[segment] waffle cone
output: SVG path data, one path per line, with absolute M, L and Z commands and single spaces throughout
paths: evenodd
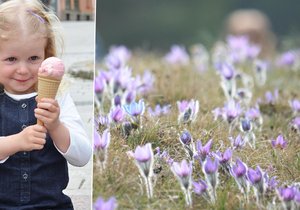
M 54 99 L 56 95 L 61 81 L 56 79 L 46 77 L 38 76 L 38 100 L 42 99 L 43 98 L 52 98 Z M 38 120 L 37 119 L 37 124 L 42 125 L 44 123 Z

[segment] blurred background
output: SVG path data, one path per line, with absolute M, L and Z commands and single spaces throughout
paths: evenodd
M 97 3 L 96 27 L 97 59 L 101 58 L 107 51 L 111 45 L 124 45 L 130 48 L 141 48 L 145 50 L 152 50 L 169 51 L 171 44 L 182 44 L 188 47 L 197 43 L 201 43 L 208 48 L 211 48 L 216 41 L 224 39 L 226 32 L 225 23 L 230 14 L 237 9 L 257 9 L 265 14 L 268 18 L 270 22 L 271 28 L 276 37 L 276 49 L 283 50 L 300 46 L 300 26 L 299 22 L 300 18 L 300 0 L 294 0 L 279 1 L 269 0 L 228 0 L 224 1 L 214 0 L 153 0 L 102 0 Z

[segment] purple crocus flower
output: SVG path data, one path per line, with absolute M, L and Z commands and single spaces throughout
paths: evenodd
M 172 64 L 187 65 L 189 62 L 189 57 L 188 53 L 187 53 L 185 48 L 182 46 L 177 45 L 173 45 L 171 48 L 170 52 L 166 54 L 164 58 L 168 63 Z
M 300 112 L 300 101 L 296 99 L 289 101 L 289 103 L 292 109 L 295 114 Z
M 209 157 L 207 157 L 205 162 L 204 163 L 204 173 L 207 174 L 213 174 L 217 172 L 218 170 L 219 162 L 216 158 L 214 161 Z
M 107 150 L 109 146 L 110 142 L 110 134 L 109 129 L 106 129 L 101 136 L 95 129 L 94 132 L 94 151 L 96 158 L 96 162 L 102 172 L 104 170 L 106 166 L 107 154 Z
M 116 107 L 112 107 L 110 111 L 110 114 L 109 115 L 112 121 L 116 123 L 118 123 L 122 122 L 125 117 L 125 114 L 123 109 L 121 108 L 123 107 L 117 106 Z
M 110 127 L 109 126 L 111 122 L 109 117 L 108 116 L 100 115 L 95 119 L 96 123 L 97 124 L 98 124 L 102 125 L 106 127 Z
M 171 105 L 167 105 L 161 106 L 158 104 L 156 105 L 154 110 L 150 107 L 148 108 L 148 112 L 150 116 L 155 117 L 156 117 L 168 114 L 170 111 L 170 109 Z
M 115 197 L 110 197 L 106 202 L 102 197 L 98 197 L 95 203 L 94 204 L 94 210 L 114 210 L 116 209 L 118 205 Z
M 220 70 L 221 76 L 223 76 L 226 80 L 230 80 L 234 78 L 235 70 L 233 66 L 228 63 L 223 63 L 220 67 L 219 72 Z
M 239 159 L 237 159 L 236 162 L 235 166 L 234 164 L 232 168 L 232 172 L 234 176 L 235 177 L 239 178 L 245 176 L 247 171 L 247 166 Z
M 253 108 L 250 108 L 246 111 L 245 116 L 247 119 L 254 120 L 262 116 L 261 115 L 259 108 L 255 107 L 251 107 Z
M 237 149 L 238 149 L 242 148 L 245 144 L 245 143 L 241 135 L 240 134 L 235 138 L 231 137 L 229 138 L 231 142 L 231 146 L 232 146 L 234 150 Z
M 292 120 L 292 124 L 293 128 L 294 128 L 299 131 L 300 129 L 300 117 L 297 117 Z
M 237 159 L 236 162 L 236 164 L 232 166 L 231 170 L 230 170 L 232 175 L 234 178 L 240 190 L 245 196 L 248 201 L 249 183 L 247 179 L 246 172 L 247 174 L 247 167 L 245 163 L 244 163 L 239 159 Z
M 195 194 L 200 196 L 204 194 L 205 193 L 207 193 L 207 189 L 208 187 L 205 181 L 201 180 L 198 181 L 200 182 L 197 182 L 193 181 L 193 185 Z
M 130 103 L 132 104 L 125 105 L 123 106 L 126 112 L 131 116 L 136 117 L 143 114 L 145 109 L 145 104 L 143 100 L 141 98 L 138 103 L 134 102 Z
M 189 105 L 189 101 L 185 100 L 181 101 L 177 101 L 177 106 L 180 113 L 186 112 L 184 111 L 187 109 Z
M 246 132 L 250 132 L 252 129 L 252 124 L 250 120 L 246 118 L 241 120 L 240 127 L 241 131 Z
M 114 46 L 110 47 L 109 51 L 109 55 L 110 55 L 114 56 L 118 58 L 122 64 L 124 64 L 130 59 L 132 54 L 131 53 L 131 52 L 126 46 L 122 45 L 118 46 Z
M 133 155 L 137 162 L 141 163 L 145 163 L 151 161 L 152 161 L 153 155 L 152 148 L 151 150 L 151 145 L 152 144 L 148 143 L 144 146 L 137 146 Z
M 260 183 L 263 179 L 263 175 L 261 170 L 259 166 L 257 166 L 256 170 L 255 170 L 251 168 L 248 169 L 248 173 L 247 173 L 249 181 L 252 183 L 250 184 L 256 185 Z
M 295 196 L 296 192 L 295 187 L 293 186 L 289 186 L 291 187 L 280 187 L 278 190 L 280 198 L 285 202 L 289 202 L 293 200 Z
M 199 111 L 199 101 L 197 100 L 192 99 L 189 101 L 177 101 L 177 105 L 179 110 L 178 122 L 188 123 L 189 122 L 194 122 L 196 118 Z
M 205 144 L 207 145 L 202 146 L 201 140 L 197 140 L 196 145 L 197 158 L 198 157 L 199 157 L 201 162 L 203 162 L 209 154 L 210 152 L 210 150 L 212 143 L 213 140 L 211 139 Z
M 221 153 L 220 152 L 215 155 L 218 159 L 221 164 L 224 164 L 229 163 L 232 157 L 232 150 L 229 148 L 227 148 L 223 154 Z
M 182 185 L 186 190 L 190 188 L 191 182 L 192 168 L 192 164 L 187 162 L 186 160 L 182 160 L 182 162 L 181 163 L 175 162 L 174 161 L 171 167 L 171 171 L 172 170 L 174 174 L 178 179 L 180 181 Z
M 100 135 L 95 129 L 94 132 L 94 147 L 96 151 L 99 150 L 104 150 L 108 148 L 110 141 L 110 133 L 108 129 L 106 129 L 103 133 L 101 137 Z
M 192 165 L 191 161 L 189 164 L 186 160 L 183 160 L 181 163 L 175 162 L 172 163 L 171 169 L 174 174 L 177 178 L 181 185 L 181 187 L 183 191 L 185 194 L 186 204 L 189 206 L 193 205 L 192 204 L 191 192 L 190 192 L 192 184 Z
M 296 54 L 292 51 L 288 51 L 286 52 L 285 52 L 281 55 L 277 61 L 277 64 L 280 66 L 292 67 L 294 64 L 296 60 Z
M 265 93 L 266 103 L 269 104 L 275 104 L 275 103 L 278 99 L 278 95 L 279 93 L 277 88 L 276 90 L 275 88 L 274 93 L 273 95 L 272 92 L 268 91 Z
M 101 74 L 95 78 L 94 83 L 94 90 L 96 94 L 102 94 L 106 85 L 106 83 L 104 79 Z
M 143 94 L 149 93 L 153 88 L 154 83 L 155 79 L 153 74 L 148 70 L 145 70 L 143 75 L 142 78 L 142 83 L 138 88 L 139 92 L 141 92 Z
M 276 139 L 277 140 L 272 139 L 274 140 L 271 140 L 272 147 L 275 148 L 279 148 L 283 149 L 286 148 L 287 144 L 287 142 L 284 138 L 283 135 L 280 134 Z
M 231 100 L 226 104 L 225 105 L 223 109 L 223 117 L 228 123 L 232 123 L 232 121 L 238 117 L 241 113 L 241 111 L 240 104 L 234 101 L 235 100 Z
M 190 133 L 186 130 L 184 130 L 180 136 L 180 140 L 182 144 L 187 145 L 185 144 L 190 144 L 192 140 L 192 137 Z

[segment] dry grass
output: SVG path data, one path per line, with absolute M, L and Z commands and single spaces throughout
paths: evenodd
M 185 156 L 184 151 L 178 139 L 178 135 L 186 128 L 190 131 L 195 140 L 200 138 L 204 143 L 213 138 L 213 151 L 219 149 L 223 152 L 230 144 L 229 139 L 228 126 L 225 122 L 213 121 L 212 109 L 223 106 L 225 99 L 219 84 L 219 77 L 215 75 L 214 69 L 200 74 L 192 70 L 192 66 L 174 68 L 161 62 L 161 58 L 154 54 L 136 53 L 129 64 L 133 69 L 134 73 L 140 73 L 146 69 L 150 69 L 156 76 L 155 90 L 144 98 L 146 103 L 152 107 L 156 104 L 172 104 L 171 114 L 157 119 L 152 119 L 145 115 L 143 121 L 143 128 L 138 132 L 133 133 L 128 139 L 124 139 L 117 128 L 111 129 L 111 144 L 109 148 L 107 167 L 105 171 L 101 173 L 98 167 L 94 164 L 93 196 L 94 200 L 100 195 L 105 198 L 115 195 L 118 201 L 119 209 L 188 209 L 185 205 L 185 201 L 178 182 L 170 170 L 167 164 L 163 164 L 161 172 L 155 177 L 154 196 L 153 200 L 148 200 L 142 180 L 134 161 L 126 155 L 127 151 L 134 150 L 137 145 L 142 145 L 148 142 L 152 142 L 152 149 L 158 146 L 163 150 L 167 150 L 176 161 L 181 161 Z M 275 87 L 279 88 L 280 100 L 275 106 L 266 105 L 261 108 L 264 120 L 262 131 L 256 133 L 256 150 L 249 147 L 233 152 L 233 158 L 239 157 L 250 167 L 254 168 L 258 165 L 264 170 L 268 172 L 270 177 L 277 176 L 280 184 L 290 184 L 294 182 L 300 182 L 300 136 L 289 128 L 289 123 L 292 117 L 292 113 L 287 100 L 294 98 L 300 99 L 299 89 L 300 72 L 273 69 L 269 72 L 267 83 L 263 88 L 254 88 L 253 104 L 258 97 L 264 97 L 265 91 L 269 90 L 273 91 Z M 193 194 L 193 209 L 257 209 L 254 204 L 255 200 L 251 189 L 250 204 L 245 204 L 233 178 L 225 176 L 220 170 L 220 184 L 217 190 L 218 199 L 214 207 L 204 199 Z M 177 117 L 178 111 L 176 105 L 176 100 L 191 99 L 198 99 L 200 103 L 200 112 L 195 123 L 187 126 L 177 124 Z M 283 150 L 274 150 L 271 145 L 270 140 L 277 137 L 281 132 L 288 141 L 288 147 Z M 200 170 L 193 173 L 193 179 L 205 178 Z M 234 130 L 233 137 L 237 136 L 240 131 Z M 264 204 L 272 199 L 266 198 Z

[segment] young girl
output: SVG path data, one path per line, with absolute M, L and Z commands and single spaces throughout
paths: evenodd
M 61 210 L 73 208 L 70 198 L 62 193 L 68 183 L 68 171 L 67 162 L 76 166 L 83 166 L 90 160 L 92 149 L 75 106 L 69 94 L 60 94 L 56 100 L 43 97 L 37 104 L 36 95 L 37 73 L 42 61 L 48 57 L 56 56 L 56 39 L 53 25 L 58 18 L 46 11 L 41 2 L 37 0 L 10 0 L 0 5 L 0 82 L 3 88 L 0 94 L 0 209 L 57 209 Z M 44 126 L 36 125 L 37 119 L 44 121 Z

